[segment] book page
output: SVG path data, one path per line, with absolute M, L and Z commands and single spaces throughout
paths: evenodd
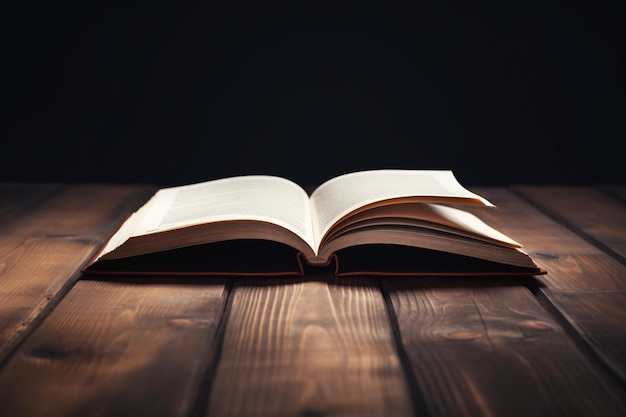
M 474 238 L 487 240 L 491 242 L 513 247 L 522 247 L 521 244 L 488 225 L 471 213 L 455 208 L 443 205 L 428 203 L 400 203 L 391 205 L 381 206 L 362 211 L 335 224 L 324 238 L 324 242 L 331 239 L 340 234 L 348 233 L 354 230 L 372 226 L 397 225 L 413 225 L 419 227 L 432 229 L 450 233 L 455 233 Z
M 483 205 L 494 207 L 489 201 L 469 191 L 459 184 L 451 171 L 427 170 L 374 170 L 348 174 L 337 177 L 326 182 L 316 189 L 311 196 L 311 210 L 316 246 L 334 224 L 353 212 L 381 203 L 392 200 L 401 200 L 407 202 L 458 203 Z
M 154 233 L 199 224 L 236 220 L 250 220 L 268 222 L 277 224 L 295 233 L 308 243 L 313 246 L 313 235 L 308 196 L 300 186 L 283 178 L 259 175 L 228 178 L 190 185 L 161 189 L 142 210 L 142 220 L 134 230 L 132 236 Z

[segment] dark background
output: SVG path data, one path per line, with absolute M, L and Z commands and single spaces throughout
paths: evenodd
M 2 15 L 2 104 L 0 181 L 110 182 L 140 182 L 173 185 L 241 174 L 264 173 L 284 176 L 308 186 L 348 171 L 383 167 L 453 169 L 462 183 L 488 185 L 515 183 L 626 183 L 622 145 L 625 136 L 625 2 L 548 1 L 530 4 L 503 2 L 412 2 L 410 6 L 383 2 L 376 6 L 339 7 L 335 5 L 231 8 L 192 4 L 163 6 L 105 1 L 54 4 L 4 3 Z

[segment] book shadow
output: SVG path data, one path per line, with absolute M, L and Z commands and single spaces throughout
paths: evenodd
M 428 250 L 390 245 L 365 245 L 344 250 L 339 253 L 339 264 L 334 257 L 328 265 L 312 266 L 299 259 L 297 251 L 285 245 L 274 242 L 256 240 L 239 240 L 222 242 L 177 249 L 159 253 L 99 263 L 97 267 L 82 275 L 80 279 L 139 284 L 214 284 L 255 286 L 298 285 L 310 282 L 323 282 L 335 286 L 386 287 L 398 292 L 403 288 L 445 288 L 488 286 L 524 286 L 535 292 L 542 286 L 541 282 L 531 275 L 521 276 L 514 268 L 511 274 L 500 273 L 500 265 L 471 258 Z M 401 275 L 413 270 L 420 270 L 419 274 Z M 355 271 L 346 276 L 336 276 L 346 271 Z M 400 275 L 396 276 L 385 271 L 394 271 Z M 110 270 L 122 272 L 110 275 Z

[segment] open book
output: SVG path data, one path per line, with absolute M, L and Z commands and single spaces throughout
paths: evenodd
M 201 275 L 270 275 L 303 274 L 306 265 L 334 265 L 336 275 L 366 274 L 435 275 L 529 275 L 542 272 L 518 243 L 484 223 L 477 217 L 454 206 L 470 204 L 494 207 L 491 203 L 460 185 L 451 171 L 417 170 L 373 170 L 343 175 L 324 182 L 309 196 L 302 187 L 284 178 L 260 175 L 235 177 L 182 186 L 161 189 L 143 206 L 128 218 L 83 271 L 91 273 L 188 274 Z

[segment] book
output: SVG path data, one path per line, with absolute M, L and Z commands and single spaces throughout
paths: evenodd
M 476 216 L 461 208 L 471 205 L 494 209 L 493 203 L 463 187 L 450 170 L 392 170 L 385 169 L 349 173 L 328 180 L 315 189 L 310 195 L 299 185 L 285 178 L 265 175 L 240 176 L 160 189 L 149 201 L 127 219 L 82 271 L 87 273 L 102 274 L 178 274 L 201 275 L 303 275 L 309 266 L 330 266 L 336 275 L 531 275 L 543 272 L 517 242 L 485 223 Z

